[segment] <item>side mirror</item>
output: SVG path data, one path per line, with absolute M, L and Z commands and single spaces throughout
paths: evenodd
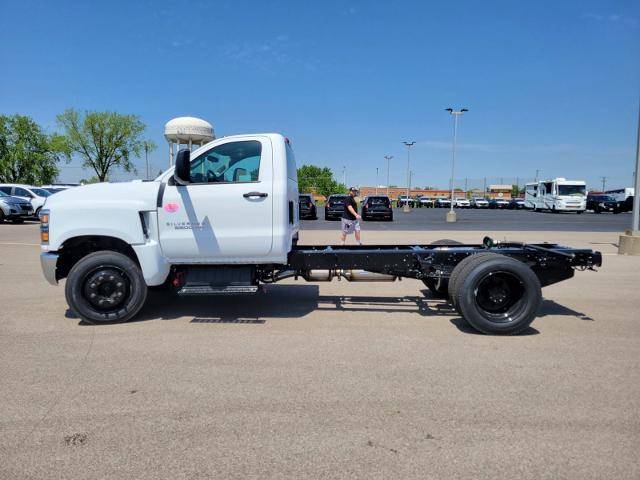
M 190 150 L 186 149 L 178 151 L 176 158 L 174 172 L 174 178 L 177 184 L 184 185 L 190 183 Z

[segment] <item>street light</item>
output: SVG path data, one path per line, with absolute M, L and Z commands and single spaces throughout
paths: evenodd
M 413 141 L 411 142 L 403 141 L 404 145 L 407 146 L 407 191 L 405 204 L 403 207 L 403 212 L 410 212 L 409 200 L 410 168 L 410 148 L 417 142 Z
M 464 113 L 468 111 L 468 109 L 464 108 L 458 111 L 454 110 L 451 108 L 444 109 L 449 112 L 453 116 L 454 120 L 453 140 L 452 147 L 452 159 L 451 182 L 451 201 L 450 210 L 447 214 L 446 219 L 447 222 L 456 222 L 456 214 L 454 210 L 454 184 L 455 162 L 456 141 L 457 137 L 457 127 L 458 117 Z
M 383 157 L 387 160 L 387 197 L 389 197 L 389 182 L 390 184 L 389 170 L 390 160 L 394 157 L 392 156 L 387 155 Z

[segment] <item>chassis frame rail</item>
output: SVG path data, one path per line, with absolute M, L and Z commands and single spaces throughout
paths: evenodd
M 587 249 L 578 249 L 551 243 L 531 244 L 516 242 L 493 243 L 489 238 L 483 244 L 451 245 L 420 245 L 312 246 L 296 245 L 289 254 L 288 268 L 298 272 L 307 271 L 311 269 L 358 269 L 402 277 L 420 279 L 448 279 L 456 265 L 465 258 L 471 255 L 483 252 L 491 252 L 508 256 L 523 262 L 531 268 L 540 280 L 541 286 L 550 285 L 572 277 L 575 269 L 593 269 L 602 265 L 602 256 L 600 252 Z

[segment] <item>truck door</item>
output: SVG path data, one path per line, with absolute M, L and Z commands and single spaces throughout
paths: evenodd
M 250 137 L 240 140 L 236 138 L 227 142 L 218 143 L 206 151 L 191 159 L 190 185 L 176 185 L 172 179 L 167 183 L 158 211 L 160 243 L 165 257 L 174 263 L 195 263 L 204 262 L 219 263 L 248 261 L 269 255 L 272 248 L 272 208 L 273 204 L 272 147 L 268 137 Z

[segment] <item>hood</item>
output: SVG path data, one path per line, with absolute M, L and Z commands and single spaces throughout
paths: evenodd
M 159 181 L 152 181 L 144 182 L 139 180 L 129 182 L 111 183 L 98 183 L 76 187 L 62 191 L 47 198 L 44 208 L 54 208 L 58 206 L 69 206 L 69 204 L 81 205 L 91 208 L 106 207 L 125 204 L 140 211 L 156 210 L 157 195 L 160 183 Z
M 31 203 L 27 200 L 22 199 L 11 196 L 3 196 L 1 197 L 0 198 L 0 202 L 7 204 L 16 205 L 20 205 L 29 204 Z

